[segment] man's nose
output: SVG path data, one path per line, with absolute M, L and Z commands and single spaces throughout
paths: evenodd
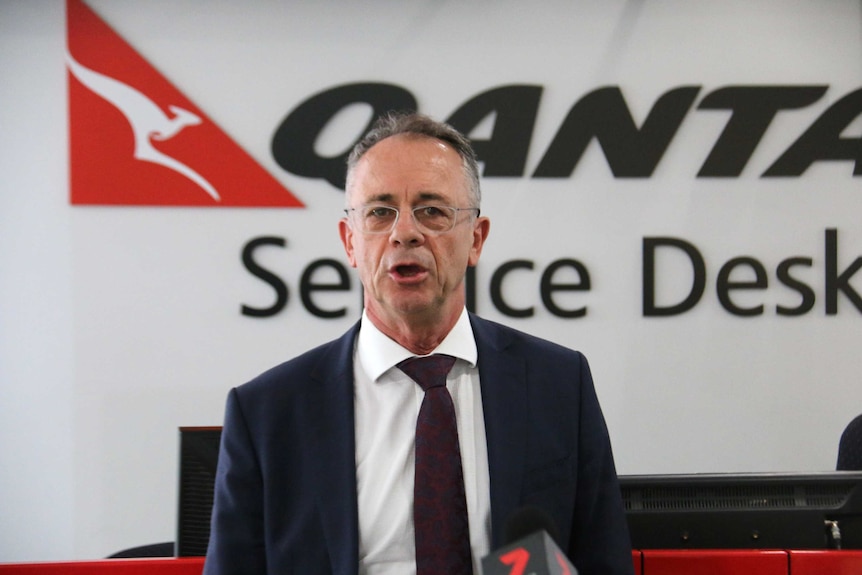
M 390 235 L 391 242 L 405 244 L 415 244 L 424 240 L 424 235 L 420 229 L 413 215 L 412 210 L 405 209 L 400 211 L 398 217 Z

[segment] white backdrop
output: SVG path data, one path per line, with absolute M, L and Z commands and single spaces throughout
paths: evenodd
M 344 194 L 320 178 L 297 176 L 279 166 L 270 149 L 273 135 L 286 116 L 313 95 L 352 82 L 386 82 L 413 93 L 421 111 L 444 120 L 472 97 L 501 85 L 526 84 L 544 87 L 523 177 L 484 179 L 483 213 L 492 219 L 491 237 L 476 273 L 478 313 L 586 352 L 591 362 L 621 473 L 832 470 L 843 425 L 862 410 L 860 310 L 841 292 L 836 314 L 826 314 L 826 230 L 837 230 L 838 274 L 862 257 L 862 195 L 853 160 L 817 161 L 800 176 L 764 178 L 760 175 L 833 104 L 862 86 L 862 15 L 858 1 L 795 0 L 700 2 L 474 2 L 315 2 L 88 1 L 97 14 L 301 201 L 305 208 L 203 208 L 70 205 L 65 2 L 0 0 L 0 561 L 96 558 L 130 546 L 174 539 L 178 426 L 220 424 L 226 392 L 262 370 L 343 332 L 361 313 L 356 276 L 349 291 L 313 295 L 321 308 L 348 308 L 343 319 L 317 319 L 301 304 L 298 279 L 309 263 L 325 257 L 345 262 L 335 229 Z M 615 178 L 601 147 L 592 141 L 569 178 L 530 178 L 571 108 L 594 89 L 618 86 L 638 126 L 662 94 L 676 87 L 701 88 L 652 175 L 640 178 Z M 731 117 L 731 111 L 698 109 L 704 96 L 728 86 L 810 86 L 829 87 L 815 103 L 776 114 L 743 171 L 736 177 L 700 178 L 696 175 Z M 694 309 L 668 318 L 643 316 L 643 238 L 677 237 L 697 247 L 706 263 L 706 291 Z M 561 308 L 588 308 L 584 318 L 561 319 L 544 307 L 538 289 L 543 269 L 561 258 L 577 259 L 590 271 L 590 290 L 553 296 Z M 740 318 L 721 307 L 715 282 L 722 264 L 741 255 L 755 258 L 765 266 L 768 287 L 731 293 L 738 307 L 766 306 L 762 315 Z M 274 290 L 243 267 L 240 254 L 248 241 L 263 236 L 283 237 L 287 246 L 260 248 L 255 259 L 288 284 L 288 305 L 272 318 L 242 316 L 240 306 L 267 307 Z M 691 283 L 691 266 L 677 249 L 656 252 L 656 301 L 663 306 L 682 301 Z M 352 108 L 332 120 L 316 148 L 321 155 L 337 154 L 357 136 L 365 110 Z M 793 256 L 812 259 L 790 273 L 813 290 L 814 307 L 802 316 L 779 316 L 775 306 L 797 307 L 802 295 L 777 279 L 779 263 Z M 511 260 L 531 260 L 535 268 L 513 270 L 503 281 L 503 298 L 513 308 L 535 307 L 533 318 L 509 318 L 493 304 L 489 288 L 494 271 Z M 852 121 L 841 135 L 850 140 L 862 137 L 862 121 Z M 494 125 L 491 117 L 470 135 L 487 139 Z M 731 277 L 735 282 L 753 279 L 752 268 L 740 267 Z M 847 289 L 862 292 L 862 277 L 850 277 Z M 575 281 L 562 270 L 555 281 Z

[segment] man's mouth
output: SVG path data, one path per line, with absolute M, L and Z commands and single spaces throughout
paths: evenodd
M 422 267 L 417 265 L 400 265 L 395 267 L 395 271 L 397 275 L 407 278 L 416 276 L 424 271 Z

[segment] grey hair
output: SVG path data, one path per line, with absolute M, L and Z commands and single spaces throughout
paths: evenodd
M 437 139 L 451 146 L 461 156 L 471 207 L 480 207 L 481 193 L 479 180 L 478 159 L 469 140 L 452 126 L 435 120 L 425 115 L 417 113 L 390 112 L 377 119 L 371 129 L 354 147 L 348 157 L 345 190 L 349 193 L 351 189 L 354 170 L 361 158 L 376 144 L 386 138 L 398 135 L 404 135 Z

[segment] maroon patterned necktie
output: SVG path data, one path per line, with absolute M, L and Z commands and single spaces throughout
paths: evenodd
M 422 387 L 425 393 L 417 420 L 415 446 L 414 524 L 415 530 L 417 575 L 471 575 L 472 569 L 467 509 L 454 407 L 451 396 L 446 388 L 446 377 L 455 362 L 454 356 L 433 355 L 425 357 L 414 357 L 400 363 L 396 366 Z

